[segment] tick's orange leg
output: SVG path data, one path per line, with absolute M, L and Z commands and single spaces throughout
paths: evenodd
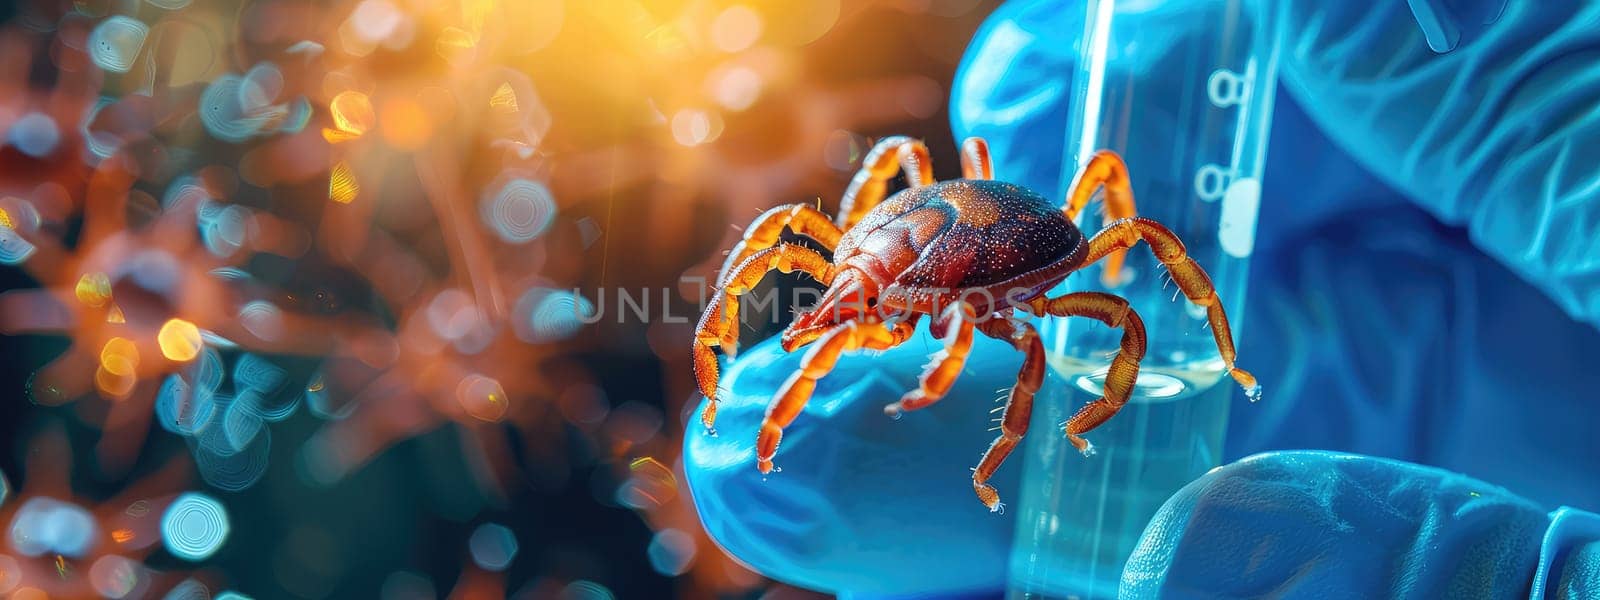
M 731 250 L 719 274 L 718 285 L 725 285 L 727 277 L 731 275 L 735 268 L 756 252 L 777 245 L 783 230 L 787 227 L 796 233 L 814 239 L 827 250 L 834 250 L 842 234 L 840 228 L 831 221 L 829 217 L 811 205 L 805 204 L 791 204 L 770 209 L 758 217 L 744 230 L 743 237 Z
M 1126 164 L 1118 154 L 1107 149 L 1095 153 L 1085 165 L 1076 174 L 1063 210 L 1067 219 L 1073 222 L 1097 189 L 1103 187 L 1104 224 L 1108 225 L 1115 220 L 1134 217 L 1137 213 Z M 1107 258 L 1102 270 L 1102 284 L 1111 288 L 1121 282 L 1120 274 L 1124 258 L 1124 251 L 1115 251 Z
M 1229 374 L 1244 390 L 1252 402 L 1261 398 L 1261 389 L 1255 377 L 1246 371 L 1235 366 L 1236 354 L 1229 323 L 1220 300 L 1208 275 L 1187 253 L 1183 243 L 1167 228 L 1151 220 L 1140 218 L 1130 218 L 1116 221 L 1091 238 L 1085 265 L 1113 253 L 1130 248 L 1142 239 L 1148 243 L 1159 261 L 1166 265 L 1174 281 L 1191 302 L 1206 309 L 1208 318 L 1220 355 Z
M 969 137 L 962 144 L 961 159 L 963 178 L 971 180 L 988 180 L 993 179 L 992 163 L 987 143 L 980 137 Z
M 1006 341 L 1026 354 L 1016 384 L 1012 389 L 1001 417 L 1000 434 L 986 451 L 973 472 L 972 481 L 974 489 L 981 502 L 993 512 L 1001 509 L 998 492 L 987 482 L 1024 436 L 1029 426 L 1034 395 L 1041 386 L 1045 367 L 1044 350 L 1037 332 L 1029 323 L 1004 319 L 994 319 L 978 325 L 979 329 L 992 337 Z
M 772 460 L 778 448 L 784 430 L 800 413 L 812 395 L 817 381 L 831 371 L 843 352 L 863 348 L 885 349 L 905 339 L 906 332 L 903 325 L 892 330 L 879 323 L 853 321 L 837 326 L 815 343 L 802 360 L 800 369 L 789 378 L 769 405 L 757 439 L 757 467 L 763 474 L 773 471 Z
M 697 326 L 692 352 L 692 358 L 696 380 L 702 394 L 708 398 L 708 404 L 701 418 L 708 430 L 713 426 L 716 414 L 719 371 L 717 357 L 711 348 L 720 346 L 729 356 L 736 352 L 739 327 L 738 314 L 739 296 L 749 291 L 771 270 L 785 272 L 802 271 L 814 277 L 825 285 L 831 282 L 834 276 L 831 264 L 818 253 L 805 247 L 791 244 L 781 244 L 756 252 L 724 277 L 723 285 L 714 293 L 706 310 Z
M 901 167 L 905 171 L 908 184 L 912 187 L 920 187 L 933 183 L 931 160 L 927 149 L 921 141 L 902 136 L 892 136 L 880 140 L 867 154 L 860 169 L 853 178 L 842 198 L 837 221 L 841 228 L 847 230 L 884 199 L 888 188 L 888 181 Z
M 918 388 L 907 393 L 897 402 L 884 406 L 884 413 L 897 418 L 902 411 L 913 411 L 933 404 L 946 395 L 958 377 L 970 351 L 973 339 L 973 322 L 975 318 L 972 307 L 966 303 L 952 304 L 932 325 L 935 336 L 944 339 L 944 348 L 930 357 L 930 361 L 921 375 Z
M 1065 423 L 1064 430 L 1071 444 L 1087 457 L 1093 453 L 1093 445 L 1080 436 L 1103 423 L 1118 412 L 1128 401 L 1139 372 L 1139 363 L 1146 351 L 1146 332 L 1141 319 L 1125 299 L 1109 294 L 1097 292 L 1078 292 L 1051 299 L 1037 298 L 1030 303 L 1034 312 L 1061 317 L 1080 316 L 1094 318 L 1109 326 L 1123 328 L 1123 333 L 1119 351 L 1111 363 L 1104 381 L 1102 396 L 1084 406 Z

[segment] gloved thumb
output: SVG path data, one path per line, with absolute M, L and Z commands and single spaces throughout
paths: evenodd
M 1588 598 L 1600 591 L 1600 515 L 1564 508 L 1552 513 L 1504 489 L 1459 474 L 1420 465 L 1357 455 L 1312 451 L 1293 451 L 1256 455 L 1214 470 L 1176 493 L 1152 519 L 1125 568 L 1120 593 L 1121 598 L 1213 597 Z

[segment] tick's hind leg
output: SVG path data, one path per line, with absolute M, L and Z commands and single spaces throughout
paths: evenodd
M 969 137 L 963 142 L 961 150 L 961 161 L 963 178 L 971 180 L 988 180 L 993 179 L 992 162 L 988 146 L 985 140 L 979 137 Z
M 1087 204 L 1095 191 L 1103 187 L 1104 225 L 1119 219 L 1130 218 L 1136 216 L 1136 207 L 1126 164 L 1117 153 L 1107 150 L 1101 150 L 1093 155 L 1090 159 L 1075 175 L 1063 211 L 1068 221 L 1073 221 Z M 1118 250 L 1107 256 L 1101 272 L 1103 286 L 1112 287 L 1120 283 L 1125 251 Z
M 716 414 L 719 371 L 717 357 L 711 348 L 720 347 L 730 356 L 736 352 L 739 323 L 739 296 L 749 291 L 770 271 L 778 270 L 782 272 L 803 271 L 827 285 L 834 277 L 830 263 L 818 253 L 802 246 L 782 244 L 758 251 L 722 277 L 722 285 L 713 295 L 697 326 L 692 351 L 692 360 L 697 385 L 709 401 L 702 415 L 702 422 L 709 429 L 713 426 Z
M 829 217 L 810 204 L 792 204 L 773 208 L 760 215 L 744 230 L 742 238 L 729 253 L 722 270 L 718 275 L 718 285 L 726 285 L 726 279 L 732 275 L 736 267 L 755 253 L 778 244 L 783 230 L 787 227 L 796 233 L 817 241 L 825 250 L 833 251 L 842 234 L 840 228 L 831 221 Z
M 892 330 L 882 324 L 851 321 L 833 328 L 813 345 L 802 360 L 801 367 L 786 382 L 771 402 L 761 425 L 757 442 L 757 467 L 763 474 L 772 471 L 774 466 L 772 461 L 780 443 L 783 431 L 801 412 L 812 395 L 817 381 L 832 370 L 843 352 L 864 348 L 886 349 L 904 341 L 914 326 L 906 322 Z
M 1254 376 L 1235 366 L 1237 356 L 1229 323 L 1220 300 L 1208 275 L 1187 253 L 1183 243 L 1169 230 L 1157 222 L 1141 218 L 1131 218 L 1116 221 L 1090 239 L 1086 263 L 1095 261 L 1112 253 L 1130 248 L 1142 239 L 1148 243 L 1159 261 L 1166 265 L 1173 279 L 1184 294 L 1191 302 L 1206 309 L 1209 324 L 1228 373 L 1245 391 L 1252 402 L 1261 397 L 1261 389 Z
M 908 184 L 913 188 L 933 184 L 931 159 L 924 142 L 903 136 L 892 136 L 880 140 L 866 155 L 860 169 L 853 178 L 842 198 L 837 221 L 842 229 L 849 229 L 884 199 L 888 188 L 888 181 L 899 170 L 904 169 Z
M 1015 385 L 1012 389 L 1001 417 L 1000 434 L 986 451 L 973 471 L 972 480 L 974 490 L 981 502 L 993 512 L 1001 509 L 998 492 L 987 482 L 1024 436 L 1029 426 L 1034 395 L 1042 385 L 1045 363 L 1044 350 L 1037 331 L 1028 323 L 1007 319 L 993 319 L 978 326 L 985 334 L 1008 342 L 1026 354 Z
M 1071 444 L 1086 456 L 1092 454 L 1093 446 L 1081 435 L 1100 425 L 1117 413 L 1128 401 L 1139 372 L 1139 363 L 1146 351 L 1146 332 L 1141 319 L 1124 298 L 1098 292 L 1079 292 L 1065 295 L 1054 299 L 1037 299 L 1031 304 L 1036 312 L 1060 317 L 1079 316 L 1094 318 L 1109 326 L 1123 328 L 1119 352 L 1112 361 L 1104 380 L 1102 396 L 1084 406 L 1065 423 L 1064 430 Z
M 966 303 L 950 305 L 931 325 L 934 335 L 944 341 L 944 348 L 930 357 L 930 361 L 921 375 L 918 388 L 907 393 L 897 402 L 884 406 L 886 415 L 897 417 L 901 412 L 917 410 L 933 404 L 945 396 L 959 375 L 970 351 L 973 339 L 973 322 L 975 318 L 972 307 Z

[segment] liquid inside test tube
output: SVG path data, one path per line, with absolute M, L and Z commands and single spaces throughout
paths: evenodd
M 1131 401 L 1112 419 L 1086 435 L 1097 451 L 1092 457 L 1079 456 L 1058 427 L 1083 405 L 1100 397 L 1104 373 L 1123 333 L 1088 319 L 1044 319 L 1038 323 L 1052 359 L 1022 451 L 1023 484 L 1017 500 L 1017 532 L 1010 563 L 1010 598 L 1116 598 L 1123 565 L 1151 517 L 1172 493 L 1219 463 L 1230 409 L 1247 397 L 1226 375 L 1203 309 L 1187 301 L 1144 243 L 1129 251 L 1120 281 L 1104 285 L 1098 265 L 1071 277 L 1050 295 L 1088 289 L 1124 296 L 1143 319 L 1148 335 L 1147 353 Z M 1087 2 L 1082 63 L 1072 79 L 1076 87 L 1063 165 L 1062 198 L 1073 173 L 1097 150 L 1114 150 L 1126 159 L 1138 214 L 1166 225 L 1184 242 L 1189 254 L 1208 272 L 1232 322 L 1235 341 L 1248 332 L 1242 317 L 1276 79 L 1278 39 L 1275 1 L 1215 0 L 1167 4 L 1121 0 L 1091 0 Z M 1101 213 L 1092 206 L 1080 215 L 1079 225 L 1089 236 L 1101 228 Z

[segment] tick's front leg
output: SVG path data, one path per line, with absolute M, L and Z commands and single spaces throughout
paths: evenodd
M 777 270 L 785 273 L 799 271 L 809 274 L 825 284 L 831 282 L 834 273 L 829 262 L 819 254 L 802 246 L 790 244 L 780 244 L 755 253 L 723 277 L 723 285 L 715 294 L 697 326 L 692 351 L 692 360 L 697 386 L 709 401 L 702 415 L 702 422 L 709 431 L 713 427 L 716 413 L 719 376 L 718 359 L 712 349 L 720 346 L 726 354 L 734 354 L 737 345 L 739 297 L 749 291 L 770 271 Z
M 781 441 L 783 431 L 802 411 L 813 394 L 817 381 L 833 370 L 841 354 L 847 351 L 864 348 L 885 349 L 904 339 L 901 328 L 889 329 L 882 324 L 851 321 L 833 328 L 816 342 L 803 358 L 800 369 L 789 378 L 769 405 L 758 436 L 757 445 L 757 467 L 763 473 L 770 473 L 774 468 L 772 460 Z
M 930 361 L 921 375 L 918 388 L 907 393 L 897 402 L 884 406 L 884 413 L 892 417 L 897 417 L 904 411 L 912 411 L 931 405 L 945 396 L 958 378 L 970 352 L 973 339 L 974 311 L 969 303 L 952 304 L 931 325 L 934 335 L 944 340 L 944 348 L 930 357 Z

